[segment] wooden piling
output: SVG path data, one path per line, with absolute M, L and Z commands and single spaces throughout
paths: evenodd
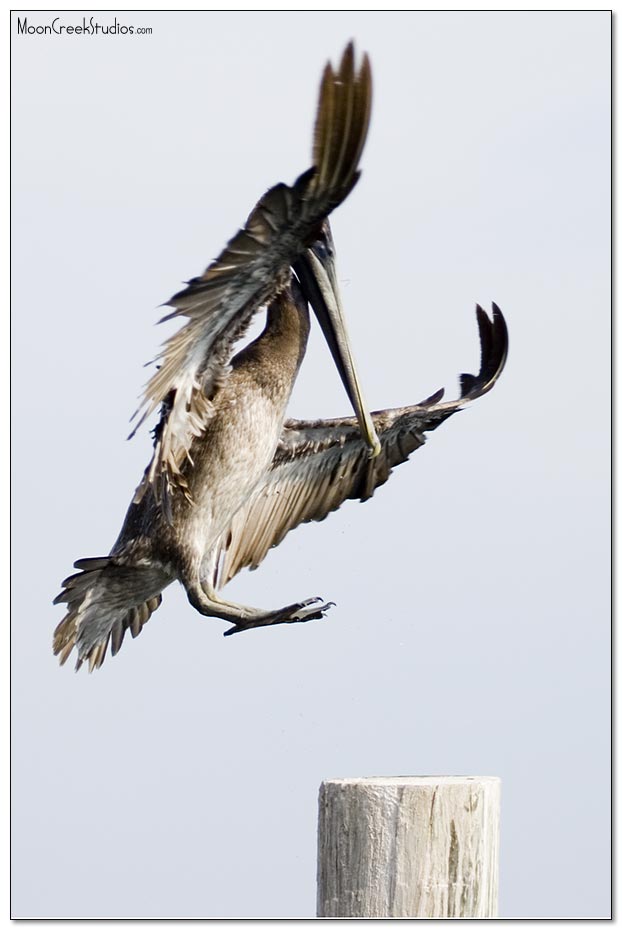
M 495 777 L 406 776 L 334 779 L 322 783 L 319 796 L 317 917 L 395 918 L 492 918 L 497 916 L 500 779 Z

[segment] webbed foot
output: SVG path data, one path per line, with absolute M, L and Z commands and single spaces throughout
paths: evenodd
M 224 632 L 223 636 L 228 636 L 254 628 L 285 623 L 299 623 L 323 618 L 330 607 L 335 606 L 334 602 L 323 603 L 322 598 L 315 597 L 288 606 L 272 612 L 258 618 L 238 619 L 230 629 Z

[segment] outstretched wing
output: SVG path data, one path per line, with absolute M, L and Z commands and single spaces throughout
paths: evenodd
M 232 347 L 243 334 L 254 314 L 288 282 L 289 268 L 309 242 L 322 220 L 347 196 L 360 176 L 357 167 L 367 133 L 371 103 L 371 73 L 367 55 L 357 71 L 354 66 L 354 51 L 351 43 L 345 50 L 337 73 L 329 63 L 325 69 L 320 91 L 313 146 L 313 167 L 299 177 L 291 188 L 283 183 L 272 188 L 261 198 L 243 227 L 204 273 L 188 282 L 188 286 L 167 303 L 174 309 L 163 320 L 184 316 L 189 321 L 165 342 L 158 358 L 159 367 L 146 386 L 138 425 L 162 404 L 164 417 L 157 429 L 154 456 L 134 500 L 138 500 L 150 484 L 159 502 L 176 486 L 185 487 L 180 468 L 188 456 L 194 438 L 201 435 L 213 411 L 212 397 L 228 374 Z
M 381 445 L 381 453 L 372 460 L 354 418 L 308 422 L 291 420 L 286 422 L 272 466 L 263 484 L 244 507 L 237 512 L 227 533 L 223 534 L 216 560 L 215 586 L 222 587 L 244 567 L 257 568 L 271 547 L 277 546 L 289 531 L 301 523 L 322 520 L 347 499 L 367 500 L 378 486 L 386 482 L 393 468 L 407 460 L 410 454 L 425 442 L 424 433 L 435 428 L 465 404 L 483 395 L 493 387 L 503 369 L 507 355 L 508 337 L 505 321 L 498 307 L 493 303 L 492 321 L 478 305 L 477 312 L 481 351 L 480 371 L 477 375 L 461 374 L 461 397 L 453 401 L 442 403 L 443 389 L 417 405 L 372 413 L 372 417 Z

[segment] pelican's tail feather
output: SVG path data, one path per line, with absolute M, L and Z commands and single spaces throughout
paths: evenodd
M 150 568 L 119 564 L 113 556 L 79 560 L 73 565 L 80 570 L 63 581 L 63 589 L 53 603 L 67 603 L 67 614 L 55 630 L 53 644 L 54 654 L 59 656 L 59 662 L 63 665 L 73 650 L 77 650 L 76 671 L 87 660 L 90 672 L 103 665 L 109 642 L 114 656 L 120 648 L 127 630 L 135 638 L 162 601 L 161 591 L 170 579 L 162 577 L 162 573 Z

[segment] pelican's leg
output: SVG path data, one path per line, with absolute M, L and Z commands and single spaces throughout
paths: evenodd
M 225 632 L 225 636 L 258 627 L 287 623 L 305 622 L 324 617 L 326 611 L 335 604 L 331 602 L 325 603 L 318 597 L 295 603 L 276 610 L 263 610 L 234 603 L 221 598 L 210 584 L 204 583 L 199 585 L 186 585 L 190 603 L 203 615 L 215 617 L 231 622 L 234 626 Z
M 334 606 L 334 602 L 325 602 L 319 597 L 315 597 L 272 611 L 257 611 L 257 616 L 245 617 L 247 608 L 242 608 L 243 614 L 235 619 L 231 616 L 224 619 L 229 619 L 234 623 L 233 627 L 226 631 L 223 635 L 228 636 L 257 627 L 287 623 L 307 622 L 313 620 L 323 618 L 330 607 Z M 234 605 L 224 602 L 227 606 L 239 609 L 238 605 Z

